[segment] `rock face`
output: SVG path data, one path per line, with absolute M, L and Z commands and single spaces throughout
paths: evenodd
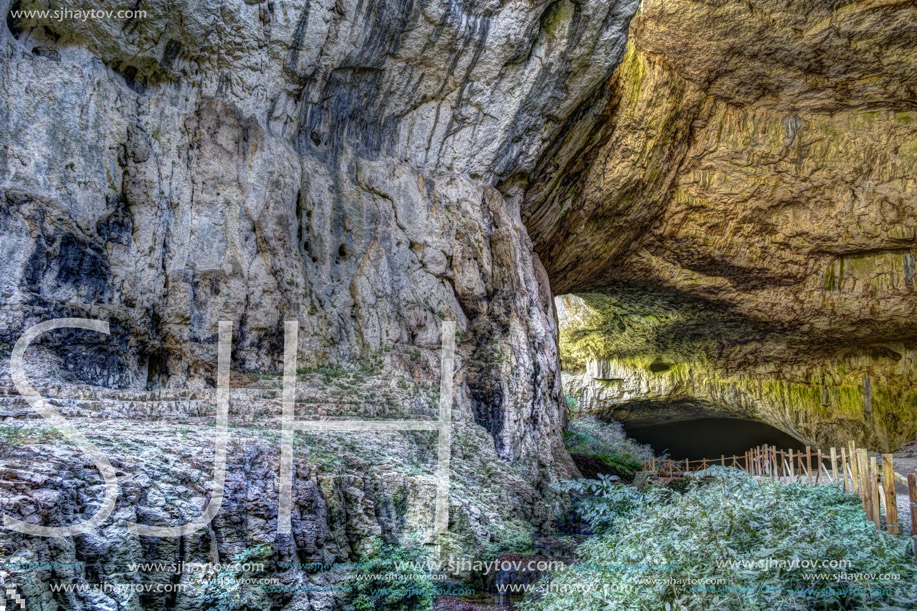
M 307 365 L 378 360 L 395 370 L 436 378 L 440 321 L 455 318 L 459 332 L 460 416 L 488 428 L 500 457 L 529 466 L 534 479 L 570 467 L 559 439 L 563 424 L 551 291 L 519 217 L 521 194 L 530 170 L 572 116 L 587 112 L 620 59 L 634 2 L 440 3 L 348 2 L 182 2 L 139 6 L 146 14 L 129 20 L 27 17 L 10 11 L 3 34 L 2 129 L 2 339 L 7 350 L 27 326 L 52 317 L 77 316 L 109 320 L 111 337 L 59 333 L 44 346 L 46 360 L 61 359 L 75 380 L 133 389 L 199 387 L 212 380 L 217 320 L 235 322 L 234 366 L 244 371 L 277 371 L 281 365 L 283 320 L 301 321 L 300 361 Z M 47 8 L 40 3 L 14 2 L 12 11 Z M 63 2 L 60 11 L 88 8 Z
M 584 371 L 589 358 L 617 372 L 620 384 L 590 376 L 576 383 L 606 397 L 605 408 L 625 414 L 628 403 L 646 401 L 666 409 L 665 398 L 751 415 L 809 441 L 836 444 L 854 438 L 877 449 L 890 450 L 917 436 L 917 287 L 914 269 L 917 229 L 914 189 L 917 184 L 917 9 L 910 3 L 760 1 L 741 3 L 648 0 L 631 25 L 630 48 L 611 84 L 603 121 L 591 134 L 573 133 L 557 151 L 578 151 L 542 161 L 537 182 L 528 191 L 523 215 L 556 293 L 579 293 L 586 310 L 571 319 L 568 338 L 575 343 L 566 357 L 572 370 Z
M 42 2 L 1 0 L 0 55 L 0 355 L 5 358 L 26 327 L 51 318 L 82 317 L 109 321 L 111 335 L 56 330 L 30 349 L 27 370 L 64 407 L 77 386 L 86 397 L 66 414 L 95 435 L 100 422 L 127 420 L 115 443 L 97 441 L 114 454 L 127 490 L 104 532 L 65 549 L 12 537 L 1 552 L 59 560 L 88 560 L 91 568 L 70 577 L 84 581 L 112 579 L 125 561 L 226 559 L 274 539 L 278 439 L 262 432 L 236 443 L 229 459 L 237 474 L 218 523 L 186 543 L 151 545 L 125 533 L 122 523 L 145 506 L 141 521 L 178 524 L 197 514 L 208 493 L 208 425 L 188 424 L 187 442 L 169 421 L 158 430 L 155 420 L 212 414 L 212 406 L 201 405 L 214 381 L 218 320 L 233 321 L 233 375 L 269 376 L 282 370 L 284 320 L 300 321 L 299 363 L 307 371 L 372 370 L 435 393 L 438 383 L 441 322 L 456 320 L 455 481 L 451 530 L 456 551 L 467 553 L 490 543 L 508 520 L 544 525 L 554 506 L 543 503 L 549 482 L 576 471 L 565 449 L 556 321 L 548 279 L 521 221 L 520 206 L 533 168 L 574 122 L 591 130 L 604 103 L 604 88 L 621 58 L 636 0 L 419 2 L 387 0 L 280 0 L 141 2 L 132 18 L 57 16 L 67 11 L 113 8 L 63 1 L 45 18 L 19 12 L 48 9 Z M 429 544 L 430 485 L 401 474 L 381 454 L 371 459 L 341 442 L 296 463 L 298 559 L 357 560 L 373 536 L 396 542 L 412 531 Z M 101 482 L 80 453 L 40 430 L 15 434 L 0 459 L 11 486 L 0 495 L 3 511 L 32 521 L 64 524 L 96 504 Z M 55 596 L 41 573 L 21 588 L 48 609 L 205 608 L 207 598 Z M 327 594 L 248 600 L 250 608 L 334 608 L 334 596 Z M 247 428 L 262 426 L 280 411 L 276 398 L 259 396 L 248 402 Z M 19 427 L 25 410 L 5 379 L 4 415 Z M 382 416 L 371 393 L 342 401 L 361 405 L 361 415 Z M 409 439 L 388 444 L 403 461 L 421 453 Z M 294 553 L 280 545 L 267 553 L 272 564 Z M 30 482 L 29 462 L 42 477 Z

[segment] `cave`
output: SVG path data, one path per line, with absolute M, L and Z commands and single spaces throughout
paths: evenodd
M 894 342 L 876 334 L 870 340 L 857 338 L 867 331 L 826 333 L 813 330 L 811 321 L 782 322 L 775 317 L 747 311 L 721 299 L 697 294 L 688 288 L 655 281 L 613 281 L 556 297 L 555 304 L 559 322 L 559 347 L 564 390 L 577 412 L 618 421 L 635 430 L 676 421 L 723 418 L 766 423 L 796 441 L 813 446 L 844 446 L 851 440 L 891 453 L 913 438 L 917 401 L 911 376 L 915 361 L 910 331 L 900 333 Z M 714 457 L 723 453 L 711 447 Z
M 92 0 L 34 12 L 41 2 L 14 0 L 0 5 L 0 337 L 0 566 L 9 558 L 86 564 L 63 579 L 100 586 L 145 564 L 264 559 L 265 576 L 234 573 L 229 589 L 159 570 L 143 579 L 190 587 L 122 600 L 110 592 L 51 590 L 52 573 L 19 579 L 32 609 L 270 609 L 433 608 L 432 602 L 335 599 L 343 566 L 376 565 L 390 545 L 464 560 L 523 555 L 580 543 L 551 532 L 578 500 L 564 484 L 611 474 L 628 486 L 653 458 L 717 459 L 766 444 L 788 449 L 863 448 L 913 470 L 917 431 L 917 33 L 914 2 L 611 0 L 520 2 L 248 0 L 145 2 L 114 15 Z M 11 364 L 30 328 L 62 318 L 105 322 L 111 333 L 60 331 L 35 341 L 23 362 L 47 409 L 22 394 Z M 751 602 L 692 604 L 668 598 L 602 602 L 605 608 L 750 608 Z M 33 525 L 70 525 L 100 515 L 66 545 L 33 538 Z M 221 477 L 213 416 L 228 411 L 230 440 Z M 125 494 L 103 504 L 99 476 L 115 471 Z M 98 455 L 61 432 L 51 406 L 98 448 Z M 150 537 L 132 529 L 131 517 L 144 527 L 181 529 L 182 537 Z M 897 572 L 883 551 L 881 566 L 857 566 L 850 573 Z M 224 323 L 232 325 L 229 358 L 222 352 Z M 634 532 L 690 534 L 679 525 Z M 323 432 L 307 419 L 345 421 Z M 285 590 L 260 587 L 276 571 Z M 755 608 L 803 608 L 796 599 Z M 589 596 L 553 608 L 585 609 Z M 10 583 L 0 570 L 0 610 Z M 285 567 L 294 560 L 333 568 Z
M 659 455 L 667 454 L 669 458 L 679 460 L 716 459 L 720 457 L 741 456 L 750 448 L 761 446 L 765 444 L 785 450 L 805 450 L 805 445 L 798 440 L 784 432 L 765 423 L 749 420 L 733 418 L 698 418 L 694 419 L 644 426 L 633 426 L 625 424 L 624 428 L 628 436 L 641 443 L 650 445 L 654 452 Z

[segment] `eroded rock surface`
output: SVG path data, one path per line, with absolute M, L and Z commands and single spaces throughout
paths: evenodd
M 917 222 L 914 195 L 917 184 L 917 8 L 911 3 L 761 1 L 738 3 L 648 0 L 632 23 L 630 49 L 612 81 L 601 127 L 589 134 L 573 132 L 558 150 L 578 150 L 579 154 L 547 158 L 539 165 L 540 181 L 528 191 L 524 217 L 556 292 L 582 293 L 592 312 L 606 314 L 583 327 L 573 319 L 570 332 L 593 341 L 570 349 L 571 368 L 583 372 L 590 357 L 628 380 L 618 390 L 590 375 L 582 384 L 607 397 L 606 408 L 631 402 L 693 399 L 718 405 L 720 410 L 751 414 L 809 441 L 836 444 L 852 439 L 888 451 L 917 436 L 917 288 L 914 269 Z
M 126 20 L 22 17 L 11 11 L 49 8 L 43 2 L 0 2 L 5 24 L 0 30 L 0 169 L 0 350 L 5 357 L 28 326 L 57 316 L 102 319 L 111 323 L 111 335 L 56 330 L 32 347 L 26 368 L 74 418 L 115 419 L 137 424 L 121 434 L 124 443 L 151 456 L 145 465 L 132 461 L 130 448 L 114 448 L 131 493 L 92 545 L 117 552 L 118 559 L 186 558 L 218 548 L 221 558 L 271 538 L 275 455 L 262 440 L 233 452 L 239 487 L 221 522 L 183 549 L 153 549 L 125 534 L 122 519 L 136 505 L 158 507 L 149 520 L 183 521 L 207 494 L 197 459 L 172 467 L 166 449 L 193 456 L 205 436 L 192 421 L 187 445 L 173 435 L 157 439 L 155 419 L 198 418 L 214 381 L 218 320 L 234 322 L 232 366 L 237 373 L 272 375 L 282 370 L 284 320 L 300 321 L 299 364 L 304 369 L 353 366 L 438 387 L 441 322 L 457 321 L 455 421 L 470 431 L 455 438 L 477 457 L 456 481 L 490 475 L 496 489 L 457 488 L 453 500 L 466 495 L 469 508 L 452 527 L 464 552 L 478 548 L 503 518 L 537 524 L 548 482 L 576 471 L 561 442 L 564 419 L 552 292 L 520 217 L 522 195 L 537 161 L 571 122 L 595 122 L 606 82 L 621 58 L 636 0 L 466 2 L 206 0 L 138 3 L 146 15 Z M 407 531 L 379 513 L 393 492 L 380 495 L 379 482 L 393 476 L 397 490 L 410 488 L 397 513 L 428 517 L 429 489 L 395 482 L 391 464 L 371 465 L 379 480 L 370 486 L 365 465 L 350 466 L 338 479 L 322 479 L 330 466 L 311 455 L 297 469 L 303 519 L 313 524 L 297 543 L 320 557 L 357 559 L 368 535 L 396 541 Z M 41 496 L 20 475 L 37 449 L 4 455 L 16 495 L 4 499 L 4 509 L 36 521 L 67 522 L 63 503 Z M 49 608 L 137 608 L 138 600 L 67 599 L 32 583 Z M 268 420 L 280 411 L 276 398 L 246 398 L 247 424 Z M 74 507 L 91 507 L 98 485 L 69 490 L 64 476 L 43 482 L 49 490 L 64 486 Z M 81 454 L 52 444 L 61 474 L 83 467 Z M 269 604 L 299 609 L 333 606 L 333 599 L 279 598 Z M 142 481 L 182 479 L 155 504 Z M 118 390 L 74 399 L 72 383 Z M 4 408 L 14 430 L 29 410 L 16 404 Z M 53 10 L 112 9 L 65 1 Z M 370 396 L 356 414 L 379 418 Z M 410 459 L 410 443 L 393 441 L 392 449 Z M 191 609 L 202 602 L 146 601 Z M 109 577 L 106 566 L 76 578 Z
M 279 380 L 261 378 L 246 385 L 239 379 L 231 393 L 226 479 L 220 511 L 207 527 L 180 538 L 142 537 L 127 531 L 128 522 L 159 526 L 185 524 L 199 517 L 214 493 L 214 402 L 211 392 L 104 392 L 95 387 L 72 388 L 69 399 L 54 399 L 53 404 L 110 459 L 118 477 L 119 497 L 113 513 L 100 528 L 74 537 L 42 538 L 6 531 L 0 539 L 0 559 L 9 571 L 6 582 L 26 598 L 29 610 L 214 609 L 337 609 L 354 573 L 366 572 L 360 561 L 383 541 L 425 546 L 441 543 L 443 565 L 480 554 L 484 548 L 550 523 L 553 511 L 523 471 L 498 458 L 485 429 L 472 423 L 457 423 L 453 430 L 449 534 L 441 541 L 433 535 L 433 518 L 437 484 L 437 440 L 430 432 L 315 432 L 295 435 L 293 447 L 291 535 L 277 534 L 281 446 Z M 104 481 L 89 459 L 40 418 L 22 419 L 17 412 L 29 412 L 21 396 L 0 397 L 7 418 L 0 426 L 0 513 L 33 523 L 60 527 L 85 520 L 98 510 Z M 358 370 L 325 370 L 300 376 L 295 412 L 298 418 L 314 416 L 425 418 L 436 411 L 435 394 L 405 379 Z M 465 569 L 450 576 L 456 580 L 477 577 Z M 110 591 L 92 587 L 107 583 Z
M 234 366 L 244 371 L 278 371 L 282 354 L 282 321 L 300 320 L 300 361 L 308 365 L 382 359 L 386 367 L 430 377 L 436 373 L 440 321 L 455 318 L 460 333 L 460 415 L 487 427 L 502 458 L 528 464 L 535 479 L 570 466 L 559 441 L 563 421 L 551 292 L 519 217 L 520 192 L 529 171 L 572 114 L 590 105 L 621 57 L 634 2 L 447 3 L 377 2 L 237 2 L 150 3 L 144 17 L 129 20 L 16 18 L 11 12 L 3 38 L 2 258 L 2 339 L 8 349 L 26 326 L 52 317 L 80 316 L 110 320 L 113 335 L 103 338 L 60 334 L 44 348 L 67 361 L 76 379 L 128 388 L 199 387 L 211 380 L 216 322 L 234 321 Z M 42 3 L 14 2 L 13 10 L 43 9 Z M 57 10 L 91 8 L 64 2 Z

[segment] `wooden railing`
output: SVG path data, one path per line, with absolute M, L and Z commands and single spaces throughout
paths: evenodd
M 644 462 L 644 470 L 663 477 L 681 477 L 692 471 L 699 471 L 715 465 L 735 467 L 754 475 L 792 482 L 805 481 L 814 485 L 842 483 L 844 490 L 859 495 L 868 519 L 879 529 L 884 527 L 889 533 L 898 534 L 898 509 L 895 482 L 898 481 L 907 487 L 910 512 L 911 531 L 914 538 L 914 555 L 917 562 L 917 476 L 910 474 L 906 478 L 895 472 L 892 454 L 881 454 L 881 463 L 876 456 L 869 456 L 866 449 L 857 447 L 851 440 L 846 448 L 829 448 L 828 452 L 806 446 L 805 451 L 783 450 L 767 445 L 751 449 L 742 456 L 722 456 L 718 459 L 682 460 L 654 459 Z

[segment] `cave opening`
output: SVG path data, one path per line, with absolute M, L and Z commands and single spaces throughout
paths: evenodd
M 723 456 L 742 456 L 747 449 L 765 444 L 782 449 L 804 450 L 805 446 L 795 438 L 780 430 L 762 422 L 733 418 L 699 418 L 646 426 L 636 426 L 623 422 L 625 433 L 637 442 L 650 445 L 656 455 L 667 453 L 670 458 L 682 460 L 714 459 Z
M 657 456 L 665 454 L 677 460 L 718 459 L 722 456 L 742 456 L 749 449 L 766 444 L 786 450 L 804 449 L 804 433 L 766 423 L 772 398 L 769 389 L 780 385 L 759 373 L 761 362 L 772 368 L 774 359 L 782 356 L 776 331 L 759 322 L 745 319 L 715 304 L 655 287 L 618 284 L 590 292 L 558 296 L 555 302 L 559 321 L 559 345 L 564 388 L 570 419 L 593 416 L 607 423 L 618 421 L 625 434 L 638 443 L 648 445 Z

